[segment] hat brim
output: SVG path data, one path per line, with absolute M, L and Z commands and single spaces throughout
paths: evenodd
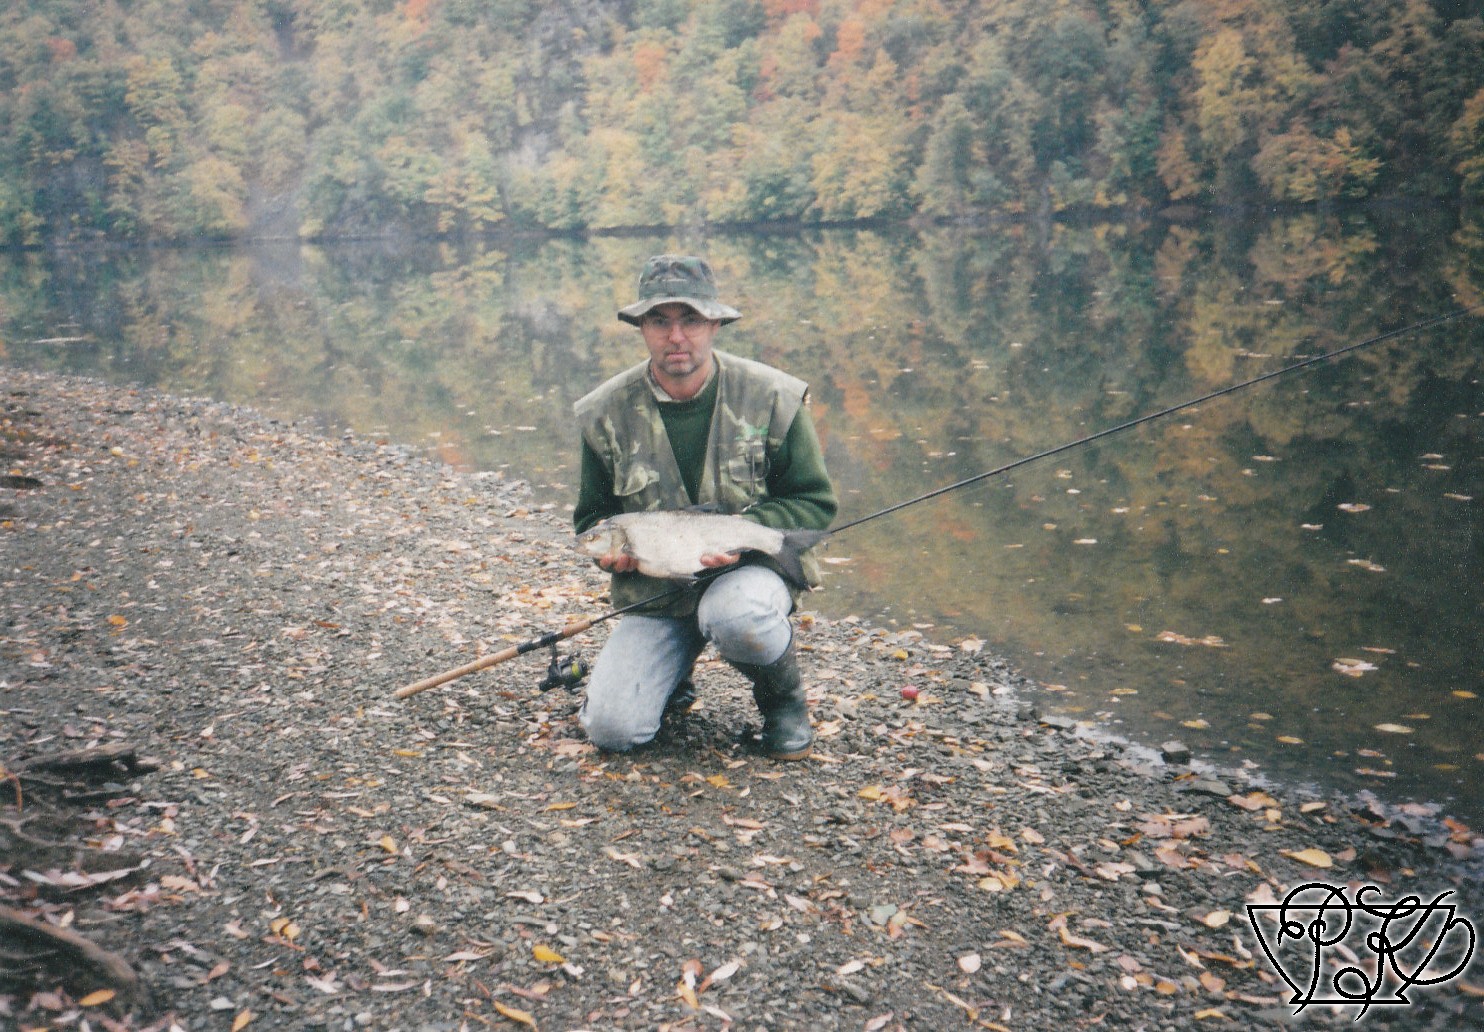
M 620 309 L 617 314 L 620 320 L 635 326 L 639 326 L 643 316 L 656 307 L 666 304 L 683 304 L 695 310 L 707 319 L 715 320 L 723 324 L 729 323 L 741 318 L 741 312 L 718 301 L 682 296 L 660 296 L 647 298 Z

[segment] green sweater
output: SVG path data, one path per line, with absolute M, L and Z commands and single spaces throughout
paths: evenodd
M 777 529 L 827 529 L 837 513 L 837 499 L 825 468 L 819 441 L 807 408 L 801 408 L 789 429 L 781 448 L 770 460 L 766 485 L 769 497 L 748 509 L 743 516 Z M 718 378 L 714 378 L 694 399 L 660 404 L 661 417 L 688 494 L 694 504 L 704 465 L 710 427 L 717 394 Z M 580 534 L 601 520 L 623 512 L 621 503 L 612 490 L 612 474 L 584 441 L 581 460 L 581 486 L 573 518 L 575 531 Z

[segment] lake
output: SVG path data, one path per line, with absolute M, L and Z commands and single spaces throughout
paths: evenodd
M 643 355 L 636 332 L 616 320 L 647 254 L 674 250 L 707 254 L 743 320 L 723 330 L 719 346 L 781 366 L 811 382 L 815 420 L 842 500 L 839 522 L 1322 353 L 1484 300 L 1484 214 L 1397 207 L 1364 212 L 1273 214 L 1194 221 L 752 233 L 703 232 L 438 244 L 421 242 L 0 254 L 0 361 L 245 404 L 274 415 L 416 446 L 461 469 L 502 470 L 532 482 L 539 502 L 564 507 L 575 499 L 577 447 L 569 413 L 574 399 Z M 855 614 L 904 634 L 1004 655 L 1035 683 L 1040 704 L 1150 745 L 1177 738 L 1221 766 L 1256 765 L 1276 777 L 1443 804 L 1464 819 L 1484 817 L 1484 654 L 1484 318 L 1477 313 L 1409 333 L 995 477 L 843 533 L 825 550 L 827 585 L 805 604 L 828 618 Z

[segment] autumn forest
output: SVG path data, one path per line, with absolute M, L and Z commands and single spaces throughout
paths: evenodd
M 1463 202 L 1484 196 L 1484 21 L 1469 0 L 1223 0 L 1000 0 L 616 0 L 553 4 L 513 0 L 19 0 L 0 12 L 0 243 L 12 246 L 90 240 L 479 234 L 502 229 L 584 230 L 667 225 L 782 223 L 1160 210 L 1171 205 L 1298 204 L 1403 197 Z

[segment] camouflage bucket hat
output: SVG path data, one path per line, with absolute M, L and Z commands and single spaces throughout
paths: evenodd
M 648 258 L 639 279 L 638 292 L 639 300 L 619 310 L 618 319 L 638 326 L 643 316 L 656 306 L 669 303 L 682 303 L 690 306 L 706 318 L 728 323 L 740 318 L 742 313 L 718 300 L 718 293 L 711 267 L 703 258 L 690 256 L 661 255 Z

